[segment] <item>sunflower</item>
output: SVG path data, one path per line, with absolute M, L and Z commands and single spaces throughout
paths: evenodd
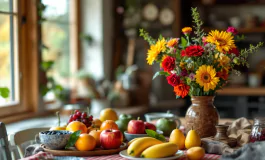
M 219 53 L 215 55 L 215 57 L 219 63 L 220 66 L 224 67 L 228 66 L 229 62 L 230 64 L 231 59 L 229 57 L 222 53 Z
M 215 31 L 211 31 L 207 37 L 206 38 L 206 42 L 211 43 L 215 45 L 217 50 L 220 52 L 225 53 L 232 49 L 236 47 L 234 43 L 234 40 L 232 34 L 225 31 L 221 31 L 221 32 L 216 30 Z
M 219 77 L 216 77 L 216 73 L 215 69 L 211 66 L 201 65 L 203 66 L 200 66 L 198 70 L 196 72 L 195 79 L 196 77 L 196 82 L 202 87 L 205 92 L 209 91 L 210 89 L 214 90 L 215 89 L 217 84 L 219 81 Z
M 165 52 L 166 48 L 166 41 L 163 37 L 163 39 L 156 41 L 158 42 L 154 45 L 151 45 L 150 49 L 148 51 L 147 55 L 147 59 L 146 59 L 148 64 L 150 65 L 154 64 L 153 63 L 156 59 L 159 53 L 160 54 L 161 52 Z

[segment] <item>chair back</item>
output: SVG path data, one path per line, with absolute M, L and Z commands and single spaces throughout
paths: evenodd
M 35 141 L 35 137 L 38 133 L 42 131 L 46 131 L 50 129 L 48 128 L 29 128 L 31 129 L 22 130 L 15 133 L 11 135 L 10 136 L 10 141 L 11 145 L 15 145 L 17 146 L 20 157 L 21 158 L 23 158 L 25 153 L 24 154 L 24 149 L 22 149 L 22 144 L 26 142 L 29 142 L 29 144 L 33 144 Z
M 6 128 L 4 123 L 0 122 L 0 159 L 4 158 L 2 159 L 5 160 L 11 160 L 11 153 L 9 149 L 9 145 L 7 133 Z

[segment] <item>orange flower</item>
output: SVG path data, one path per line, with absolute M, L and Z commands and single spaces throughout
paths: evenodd
M 225 69 L 221 70 L 223 71 L 217 72 L 216 76 L 221 78 L 225 80 L 229 79 L 228 78 L 228 73 Z
M 190 87 L 188 85 L 181 83 L 177 85 L 174 87 L 174 92 L 175 92 L 177 96 L 179 96 L 183 98 L 188 95 Z
M 180 39 L 174 38 L 172 39 L 167 42 L 167 46 L 169 47 L 173 47 L 178 44 L 178 40 Z
M 182 30 L 183 33 L 186 34 L 190 34 L 192 32 L 192 28 L 190 27 L 184 27 Z

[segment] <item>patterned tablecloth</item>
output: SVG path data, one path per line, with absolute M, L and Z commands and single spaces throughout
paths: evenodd
M 96 156 L 85 158 L 87 160 L 127 160 L 127 159 L 122 157 L 118 154 L 113 154 L 115 155 L 101 156 Z M 220 159 L 221 155 L 210 154 L 206 154 L 202 160 L 216 160 Z M 183 157 L 176 159 L 179 160 L 187 160 L 189 159 L 185 157 L 187 156 L 183 156 Z
M 21 159 L 24 160 L 36 160 L 48 158 L 58 160 L 127 160 L 127 159 L 122 157 L 118 154 L 103 156 L 84 157 L 68 157 L 70 156 L 64 157 L 55 157 L 51 154 L 46 152 L 39 152 L 38 154 L 25 158 Z M 202 160 L 216 160 L 220 159 L 221 155 L 210 154 L 206 154 Z M 178 160 L 188 160 L 185 155 L 184 156 L 177 159 Z

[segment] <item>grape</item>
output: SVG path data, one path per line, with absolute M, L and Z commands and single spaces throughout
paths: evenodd
M 78 117 L 81 117 L 81 111 L 80 113 L 79 111 L 75 113 Z
M 87 118 L 87 113 L 85 112 L 83 112 L 81 116 L 81 118 Z
M 74 113 L 80 112 L 79 111 L 79 110 L 75 110 Z
M 74 114 L 73 116 L 73 120 L 77 120 L 79 118 L 77 114 Z
M 93 121 L 93 116 L 91 114 L 89 117 L 89 121 Z
M 86 124 L 87 122 L 88 124 L 88 119 L 82 119 L 82 123 Z

